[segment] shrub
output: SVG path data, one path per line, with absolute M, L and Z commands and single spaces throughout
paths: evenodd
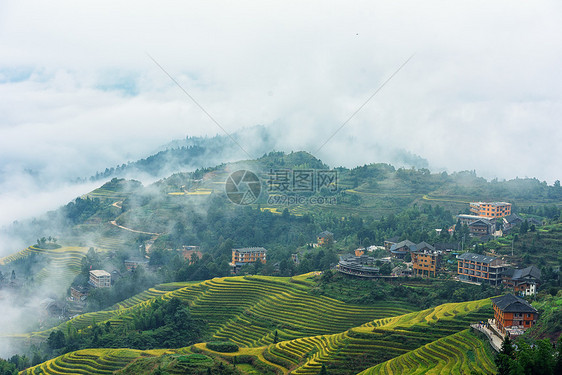
M 235 352 L 239 350 L 239 346 L 234 343 L 227 341 L 223 341 L 225 342 L 208 342 L 206 345 L 208 349 L 219 352 L 227 352 L 225 353 Z

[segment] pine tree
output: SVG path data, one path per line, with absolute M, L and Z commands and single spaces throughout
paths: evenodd
M 498 375 L 507 375 L 511 374 L 511 369 L 513 365 L 515 355 L 515 351 L 510 340 L 509 336 L 506 336 L 503 341 L 502 346 L 500 352 L 496 355 L 495 361 L 498 371 Z

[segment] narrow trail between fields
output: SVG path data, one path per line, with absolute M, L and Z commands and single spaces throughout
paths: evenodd
M 153 237 L 148 241 L 146 241 L 145 245 L 145 249 L 147 253 L 149 252 L 151 247 L 156 239 L 162 234 L 160 233 L 149 232 L 137 230 L 120 225 L 115 221 L 117 220 L 113 220 L 109 223 L 121 229 L 131 232 L 141 234 L 151 235 Z M 112 204 L 113 207 L 122 208 L 122 201 L 117 201 Z
M 110 221 L 111 224 L 122 229 L 132 232 L 141 234 L 145 234 L 149 235 L 158 236 L 161 234 L 159 233 L 148 232 L 136 230 L 129 228 L 123 226 L 118 224 L 117 223 L 114 219 L 113 221 Z

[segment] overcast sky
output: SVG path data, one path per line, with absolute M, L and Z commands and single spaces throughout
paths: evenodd
M 562 176 L 562 100 L 562 2 L 558 1 L 253 1 L 179 1 L 175 2 L 113 1 L 4 1 L 0 2 L 0 185 L 1 225 L 24 216 L 33 204 L 40 212 L 83 192 L 87 187 L 69 188 L 50 200 L 36 196 L 41 191 L 58 191 L 57 180 L 90 175 L 99 170 L 146 156 L 168 141 L 190 135 L 223 133 L 146 55 L 151 54 L 228 132 L 257 124 L 284 127 L 282 144 L 314 153 L 408 57 L 415 54 L 396 76 L 315 155 L 332 165 L 354 165 L 380 161 L 393 148 L 402 148 L 428 160 L 433 170 L 473 170 L 487 178 L 537 177 L 550 183 Z M 251 152 L 251 139 L 242 145 Z

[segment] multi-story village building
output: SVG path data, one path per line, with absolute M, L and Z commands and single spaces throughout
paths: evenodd
M 266 264 L 266 256 L 267 250 L 262 247 L 249 247 L 247 248 L 232 249 L 232 263 L 251 263 L 259 261 Z
M 511 215 L 511 204 L 506 202 L 470 202 L 470 211 L 476 215 L 491 218 L 500 218 L 506 216 Z
M 399 237 L 396 236 L 385 240 L 384 241 L 384 246 L 385 250 L 390 251 L 391 246 L 399 242 Z
M 70 292 L 71 300 L 75 302 L 77 302 L 84 301 L 87 297 L 89 293 L 89 286 L 84 286 L 78 285 L 76 286 L 71 286 Z
M 491 299 L 494 311 L 494 319 L 495 327 L 499 330 L 502 335 L 508 334 L 512 336 L 521 334 L 536 323 L 538 316 L 538 311 L 525 300 L 510 294 L 508 294 L 501 297 L 493 298 Z
M 391 255 L 392 256 L 399 259 L 404 259 L 404 258 L 409 252 L 417 250 L 416 249 L 416 244 L 408 240 L 405 240 L 394 244 L 390 247 L 390 251 Z
M 504 262 L 501 258 L 494 257 L 471 253 L 465 253 L 458 256 L 458 276 L 461 281 L 467 281 L 479 283 L 488 283 L 492 285 L 499 285 L 502 281 L 502 272 L 505 270 L 506 266 Z
M 495 224 L 488 218 L 483 217 L 474 215 L 459 214 L 461 215 L 456 216 L 462 225 L 466 224 L 469 227 L 470 235 L 474 236 L 481 237 L 493 234 L 495 230 Z
M 440 266 L 441 252 L 436 251 L 434 247 L 424 242 L 416 245 L 416 250 L 411 252 L 413 273 L 414 276 L 429 277 L 437 277 L 437 272 Z
M 514 293 L 522 295 L 531 295 L 535 294 L 540 282 L 541 276 L 541 271 L 534 265 L 521 269 L 516 269 L 508 268 L 502 272 L 502 283 L 513 289 Z
M 374 258 L 365 255 L 357 256 L 350 255 L 346 255 L 341 257 L 339 262 L 336 267 L 337 271 L 350 275 L 367 278 L 380 277 L 380 269 L 373 265 L 375 261 Z
M 233 268 L 233 273 L 237 272 L 239 268 L 246 264 L 253 263 L 257 262 L 266 263 L 266 256 L 267 250 L 262 247 L 249 247 L 247 248 L 232 249 L 232 260 L 231 265 Z
M 103 288 L 110 287 L 111 285 L 111 275 L 109 272 L 102 270 L 92 270 L 90 271 L 89 272 L 89 283 L 93 286 L 97 288 Z

